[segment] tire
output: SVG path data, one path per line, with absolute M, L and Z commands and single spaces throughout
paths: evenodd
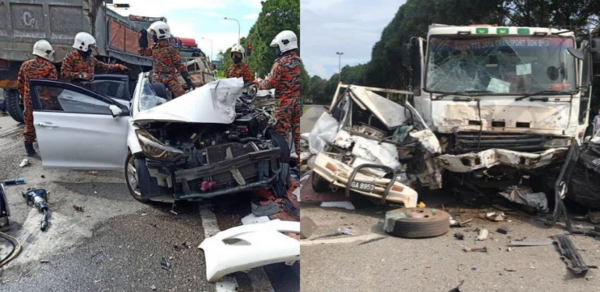
M 7 111 L 12 118 L 16 121 L 20 123 L 24 123 L 23 111 L 24 111 L 18 92 L 14 89 L 5 90 L 4 97 L 7 101 Z
M 147 199 L 143 199 L 141 194 L 141 190 L 139 188 L 138 174 L 136 164 L 135 162 L 136 158 L 129 152 L 126 159 L 124 168 L 125 178 L 128 190 L 134 199 L 140 202 L 144 203 L 148 203 L 150 201 Z
M 282 163 L 286 163 L 286 164 L 290 162 L 290 151 L 287 142 L 284 137 L 276 133 L 274 129 L 268 129 L 266 133 L 266 138 L 274 141 L 275 145 L 281 148 L 282 153 L 280 158 L 280 162 Z
M 450 215 L 446 212 L 438 209 L 430 208 L 402 208 L 387 212 L 385 217 L 384 230 L 394 236 L 409 238 L 425 238 L 441 236 L 449 231 L 450 227 L 449 219 Z
M 311 176 L 312 180 L 312 187 L 315 192 L 320 193 L 327 192 L 329 189 L 329 182 L 324 179 L 319 175 L 315 172 L 313 171 Z

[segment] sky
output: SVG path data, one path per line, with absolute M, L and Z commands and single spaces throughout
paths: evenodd
M 341 59 L 342 66 L 366 63 L 371 59 L 371 53 L 373 45 L 380 39 L 382 31 L 392 19 L 405 0 L 373 0 L 369 1 L 359 0 L 301 0 L 301 33 L 300 40 L 302 59 L 309 74 L 328 78 L 338 71 L 338 56 L 336 52 L 343 52 Z
M 116 9 L 109 4 L 108 7 L 122 15 L 133 15 L 157 17 L 161 16 L 166 17 L 172 33 L 177 37 L 194 38 L 200 47 L 207 55 L 211 55 L 211 43 L 208 39 L 212 40 L 212 54 L 215 59 L 220 50 L 225 51 L 238 41 L 238 25 L 235 21 L 225 20 L 225 16 L 237 19 L 240 24 L 240 37 L 246 37 L 262 9 L 261 0 L 167 0 L 115 0 L 114 3 L 127 3 L 132 8 L 126 9 Z

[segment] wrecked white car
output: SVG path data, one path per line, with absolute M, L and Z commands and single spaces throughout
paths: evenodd
M 206 198 L 264 187 L 272 187 L 276 192 L 285 191 L 288 181 L 289 173 L 286 169 L 290 156 L 286 141 L 271 130 L 275 120 L 271 113 L 272 107 L 254 105 L 256 89 L 244 89 L 243 81 L 238 78 L 215 81 L 168 102 L 165 98 L 169 96 L 163 84 L 151 84 L 146 73 L 141 73 L 130 100 L 116 98 L 109 94 L 103 94 L 67 82 L 43 80 L 31 80 L 31 86 L 36 133 L 43 166 L 49 168 L 124 170 L 129 191 L 135 199 L 145 202 L 150 199 L 163 200 L 181 200 Z M 117 89 L 128 93 L 126 78 L 120 83 L 114 80 Z M 40 103 L 40 97 L 52 101 Z
M 308 162 L 313 171 L 313 189 L 318 192 L 325 191 L 329 188 L 345 188 L 347 196 L 350 190 L 363 195 L 389 202 L 403 204 L 407 207 L 416 207 L 418 194 L 410 185 L 417 183 L 435 189 L 441 188 L 441 175 L 433 159 L 441 152 L 438 140 L 425 124 L 422 118 L 410 104 L 401 105 L 375 93 L 375 92 L 406 93 L 399 91 L 341 84 L 338 88 L 329 113 L 324 113 L 317 122 L 309 137 L 310 152 L 317 155 Z

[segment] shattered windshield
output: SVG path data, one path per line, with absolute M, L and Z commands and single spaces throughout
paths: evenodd
M 575 80 L 575 58 L 567 53 L 567 48 L 574 46 L 573 38 L 557 37 L 521 36 L 466 37 L 462 36 L 432 36 L 429 41 L 428 48 L 428 59 L 426 79 L 426 90 L 446 93 L 468 91 L 490 92 L 490 94 L 514 94 L 533 93 L 543 91 L 572 91 L 576 89 Z
M 157 96 L 152 87 L 148 79 L 145 78 L 142 85 L 142 90 L 140 94 L 140 97 L 138 109 L 141 112 L 162 104 L 167 102 L 166 99 Z

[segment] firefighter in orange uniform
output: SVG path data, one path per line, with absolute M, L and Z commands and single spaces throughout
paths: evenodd
M 75 37 L 73 47 L 77 49 L 67 54 L 62 62 L 61 73 L 62 78 L 69 81 L 92 81 L 95 73 L 95 69 L 102 69 L 108 73 L 121 72 L 127 73 L 126 72 L 130 71 L 126 66 L 118 64 L 110 65 L 97 60 L 92 54 L 92 49 L 96 42 L 93 36 L 84 32 L 80 32 Z
M 227 78 L 243 78 L 244 83 L 249 83 L 253 82 L 252 71 L 251 73 L 250 67 L 246 64 L 242 63 L 243 58 L 244 54 L 244 50 L 238 43 L 231 48 L 231 56 L 233 60 L 234 64 L 231 65 L 227 68 L 226 75 Z
M 264 80 L 256 79 L 260 89 L 270 89 L 275 88 L 275 94 L 277 101 L 277 106 L 275 112 L 275 116 L 277 120 L 276 131 L 288 140 L 290 132 L 292 133 L 296 154 L 300 157 L 300 119 L 301 115 L 300 90 L 300 71 L 301 59 L 296 53 L 297 47 L 297 37 L 295 33 L 288 30 L 280 32 L 271 43 L 270 47 L 276 47 L 278 57 L 273 65 L 270 76 Z
M 152 56 L 153 66 L 152 81 L 162 83 L 167 87 L 174 97 L 178 97 L 184 94 L 184 90 L 177 81 L 177 73 L 181 74 L 187 85 L 191 90 L 195 89 L 188 72 L 186 66 L 182 64 L 178 49 L 169 44 L 168 39 L 171 38 L 170 28 L 165 22 L 157 21 L 152 24 L 147 31 L 142 29 L 139 40 L 140 54 L 144 56 Z M 154 48 L 148 48 L 148 42 L 147 35 L 149 32 L 152 36 L 155 43 Z
M 45 40 L 40 40 L 33 45 L 33 54 L 37 58 L 26 61 L 22 64 L 18 73 L 18 90 L 23 101 L 24 105 L 24 119 L 25 123 L 24 134 L 24 143 L 27 156 L 32 156 L 36 154 L 33 144 L 36 140 L 35 130 L 33 120 L 33 116 L 32 101 L 30 93 L 30 85 L 29 81 L 32 79 L 44 79 L 57 80 L 58 76 L 56 68 L 52 62 L 54 58 L 54 51 L 50 43 Z M 50 95 L 46 92 L 40 92 L 38 95 L 43 108 L 49 108 L 48 104 L 53 104 Z

